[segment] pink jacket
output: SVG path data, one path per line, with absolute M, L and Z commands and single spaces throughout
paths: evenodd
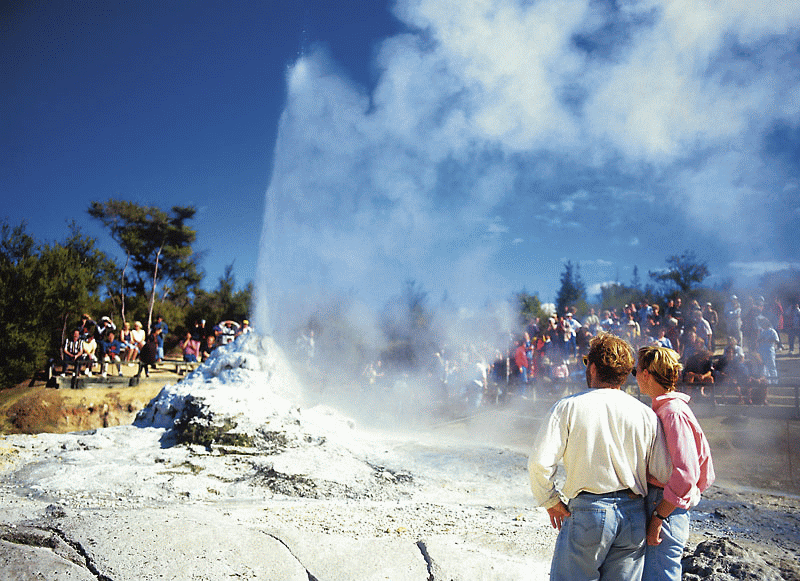
M 654 399 L 652 406 L 663 426 L 669 454 L 674 468 L 668 482 L 662 483 L 650 476 L 648 482 L 664 488 L 664 499 L 680 508 L 688 509 L 698 504 L 701 494 L 716 480 L 709 444 L 694 414 L 688 404 L 689 396 L 679 392 L 669 392 Z

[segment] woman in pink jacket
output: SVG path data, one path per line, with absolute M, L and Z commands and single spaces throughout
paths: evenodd
M 663 427 L 673 468 L 668 482 L 660 482 L 651 477 L 647 478 L 649 486 L 646 506 L 648 511 L 647 545 L 643 581 L 667 580 L 680 581 L 682 576 L 681 557 L 689 535 L 689 510 L 699 502 L 701 493 L 713 483 L 715 477 L 709 444 L 694 414 L 688 404 L 689 396 L 675 390 L 682 370 L 676 351 L 658 346 L 649 346 L 639 349 L 637 366 L 634 372 L 641 392 L 651 397 L 653 408 Z

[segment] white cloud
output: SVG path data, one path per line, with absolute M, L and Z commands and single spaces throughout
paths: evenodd
M 626 7 L 641 14 L 654 13 L 654 24 L 637 32 L 629 49 L 617 61 L 588 72 L 591 82 L 597 86 L 587 101 L 586 112 L 589 130 L 596 136 L 612 144 L 628 158 L 663 164 L 684 157 L 695 148 L 723 142 L 738 136 L 749 127 L 753 118 L 766 116 L 781 100 L 779 88 L 787 86 L 780 71 L 764 67 L 750 71 L 747 75 L 736 75 L 736 67 L 741 65 L 728 50 L 732 38 L 751 44 L 754 50 L 762 50 L 765 35 L 784 33 L 800 19 L 798 4 L 774 0 L 763 5 L 737 1 L 654 1 L 631 3 Z
M 791 269 L 795 270 L 800 269 L 800 262 L 762 261 L 764 262 L 734 262 L 730 263 L 730 267 L 745 277 L 757 277 L 768 273 Z
M 502 220 L 498 215 L 488 223 L 487 227 L 487 231 L 491 234 L 501 234 L 506 233 L 510 230 L 508 227 L 502 224 Z
M 322 51 L 311 52 L 295 64 L 288 78 L 287 107 L 281 119 L 268 201 L 269 213 L 265 230 L 287 278 L 344 286 L 392 284 L 423 268 L 437 273 L 438 280 L 469 282 L 470 263 L 488 277 L 506 233 L 516 246 L 524 242 L 513 224 L 521 211 L 539 227 L 581 232 L 588 215 L 603 216 L 592 225 L 599 255 L 609 243 L 640 253 L 645 246 L 622 218 L 641 209 L 658 209 L 666 222 L 677 220 L 688 238 L 699 231 L 715 237 L 750 235 L 756 224 L 770 224 L 766 184 L 776 171 L 762 157 L 764 135 L 776 120 L 800 115 L 800 67 L 796 67 L 800 3 L 770 0 L 763 4 L 740 1 L 628 1 L 602 12 L 590 0 L 398 0 L 394 10 L 412 30 L 382 42 L 377 59 L 378 80 L 371 95 L 341 76 Z M 647 21 L 610 40 L 614 48 L 601 57 L 576 47 L 575 34 L 593 34 L 621 21 Z M 735 40 L 746 46 L 741 55 L 731 49 Z M 551 192 L 572 192 L 556 198 Z
M 602 292 L 602 289 L 615 283 L 611 281 L 605 281 L 589 285 L 587 288 L 587 293 L 590 297 L 598 295 Z
M 590 260 L 585 260 L 580 262 L 581 266 L 588 265 L 594 265 L 598 267 L 608 267 L 613 266 L 614 263 L 610 261 L 602 259 L 594 259 Z

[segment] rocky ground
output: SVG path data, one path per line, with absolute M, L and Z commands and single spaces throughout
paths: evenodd
M 532 580 L 545 579 L 555 537 L 543 510 L 532 506 L 526 475 L 526 452 L 546 405 L 528 401 L 444 421 L 431 421 L 408 429 L 408 423 L 376 413 L 368 420 L 340 412 L 317 401 L 296 404 L 296 392 L 278 358 L 256 355 L 262 346 L 252 345 L 214 360 L 208 369 L 161 392 L 139 415 L 135 425 L 72 433 L 6 436 L 0 442 L 0 579 L 263 579 Z M 693 513 L 692 533 L 684 564 L 684 579 L 731 579 L 800 580 L 800 485 L 796 473 L 800 463 L 800 427 L 796 420 L 773 420 L 730 413 L 701 418 L 713 449 L 719 479 Z M 352 402 L 358 392 L 339 394 Z

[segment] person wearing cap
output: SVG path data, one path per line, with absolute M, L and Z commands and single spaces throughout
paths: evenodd
M 648 475 L 649 486 L 646 503 L 648 519 L 646 552 L 642 581 L 681 581 L 682 575 L 681 561 L 684 548 L 689 536 L 689 510 L 699 503 L 701 494 L 716 480 L 710 446 L 694 414 L 688 404 L 690 397 L 675 390 L 683 369 L 674 350 L 656 346 L 647 346 L 639 350 L 637 364 L 634 373 L 641 392 L 651 398 L 652 406 L 663 428 L 670 457 L 673 466 L 668 479 L 664 480 Z
M 109 331 L 116 331 L 116 326 L 110 317 L 107 316 L 103 316 L 100 322 L 97 326 L 95 330 L 95 336 L 98 342 L 102 342 L 106 336 Z
M 244 319 L 241 326 L 238 330 L 236 334 L 237 337 L 241 335 L 245 335 L 251 333 L 253 330 L 248 319 Z
M 554 404 L 538 431 L 528 461 L 530 484 L 535 501 L 547 510 L 552 526 L 559 530 L 550 570 L 550 581 L 619 580 L 640 579 L 643 570 L 647 521 L 645 502 L 648 474 L 652 474 L 661 482 L 669 479 L 671 468 L 663 433 L 654 411 L 621 389 L 635 365 L 633 349 L 626 341 L 608 333 L 600 333 L 591 340 L 589 353 L 584 359 L 588 390 L 562 398 Z M 555 478 L 558 464 L 563 464 L 564 478 Z
M 569 344 L 568 348 L 571 356 L 576 357 L 578 353 L 577 348 L 577 334 L 582 325 L 577 319 L 575 315 L 575 307 L 570 307 L 570 309 L 566 314 L 566 323 L 570 326 L 571 334 L 569 340 Z
M 238 333 L 240 326 L 238 322 L 231 320 L 222 320 L 215 326 L 214 331 L 219 345 L 226 345 L 234 341 Z

